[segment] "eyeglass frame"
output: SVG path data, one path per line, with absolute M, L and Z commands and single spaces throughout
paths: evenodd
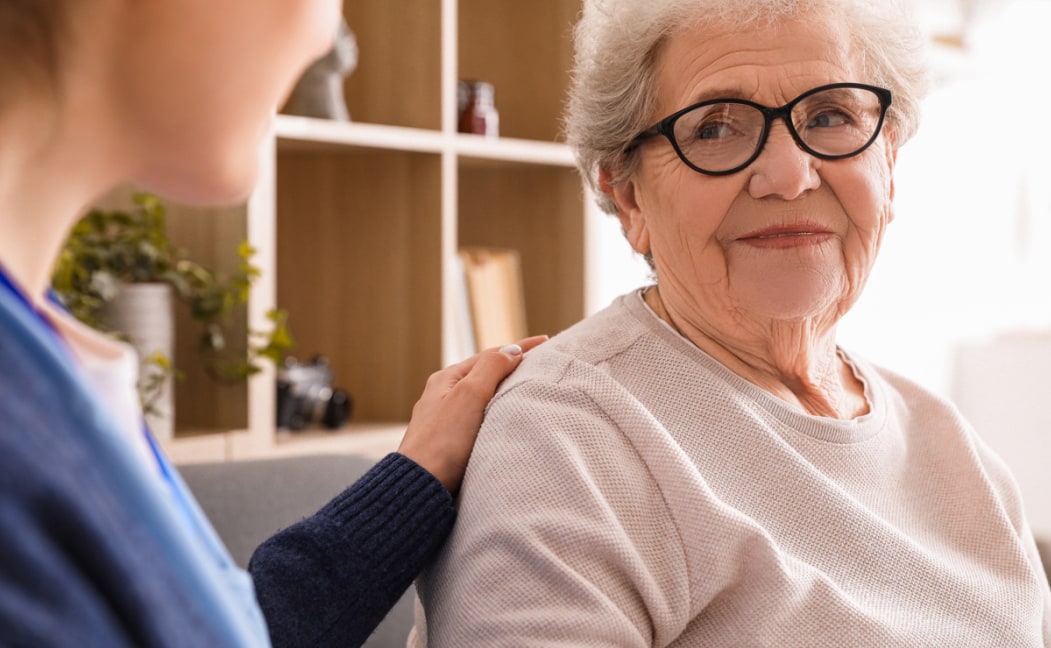
M 702 101 L 683 108 L 664 118 L 635 136 L 624 149 L 625 154 L 632 152 L 646 140 L 662 135 L 670 142 L 681 161 L 695 171 L 705 175 L 716 176 L 730 175 L 744 169 L 757 159 L 765 147 L 774 120 L 781 117 L 796 144 L 807 153 L 823 160 L 845 159 L 859 155 L 875 142 L 879 135 L 892 102 L 891 90 L 876 86 L 852 82 L 843 82 L 820 86 L 807 91 L 781 107 L 771 108 L 745 99 L 733 98 L 719 98 Z M 674 124 L 684 115 L 704 106 L 727 103 L 746 105 L 758 110 L 764 115 L 764 125 L 753 153 L 745 162 L 729 170 L 713 171 L 702 169 L 690 161 L 683 152 L 674 135 Z M 791 119 L 792 109 L 803 100 L 818 93 L 841 88 L 852 88 L 870 91 L 878 97 L 881 109 L 879 120 L 870 139 L 859 148 L 851 153 L 834 155 L 824 154 L 814 150 L 803 141 Z

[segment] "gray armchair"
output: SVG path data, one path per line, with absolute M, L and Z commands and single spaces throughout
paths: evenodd
M 256 546 L 276 531 L 312 514 L 368 470 L 375 463 L 373 459 L 349 455 L 320 455 L 235 462 L 182 465 L 179 471 L 238 564 L 245 567 Z M 413 623 L 413 591 L 411 587 L 365 644 L 366 648 L 403 648 Z

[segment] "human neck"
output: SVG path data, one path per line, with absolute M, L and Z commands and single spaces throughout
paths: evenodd
M 23 288 L 32 302 L 40 303 L 49 284 L 51 269 L 67 233 L 85 204 L 92 199 L 80 181 L 80 174 L 61 161 L 62 154 L 47 142 L 53 138 L 35 124 L 8 111 L 0 121 L 0 140 L 6 143 L 0 152 L 0 244 L 0 263 L 8 275 Z
M 701 349 L 743 378 L 810 414 L 840 419 L 854 418 L 869 411 L 863 385 L 846 362 L 839 357 L 832 332 L 822 333 L 814 322 L 773 322 L 765 324 L 759 334 L 738 330 L 733 337 L 721 334 L 716 330 L 670 309 L 661 296 L 659 287 L 655 286 L 645 292 L 644 299 L 656 315 Z
M 89 204 L 118 182 L 121 176 L 113 129 L 107 128 L 108 122 L 97 118 L 103 113 L 100 104 L 84 96 L 88 91 L 79 83 L 67 84 L 62 93 L 45 91 L 12 92 L 16 99 L 0 115 L 0 182 L 0 264 L 11 278 L 23 288 L 32 302 L 40 303 L 44 299 L 54 262 L 71 227 Z

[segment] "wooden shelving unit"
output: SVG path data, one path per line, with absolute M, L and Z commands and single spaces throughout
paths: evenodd
M 521 253 L 529 331 L 555 333 L 585 315 L 587 201 L 569 148 L 558 139 L 571 59 L 571 29 L 580 7 L 580 0 L 345 0 L 345 16 L 359 43 L 359 64 L 344 86 L 352 123 L 279 115 L 265 149 L 259 186 L 247 204 L 224 210 L 182 210 L 170 219 L 180 243 L 208 258 L 246 238 L 257 250 L 255 261 L 263 270 L 244 317 L 251 328 L 266 328 L 265 313 L 276 305 L 288 311 L 300 358 L 323 353 L 334 369 L 336 386 L 349 390 L 355 402 L 353 423 L 344 430 L 281 435 L 274 428 L 275 372 L 268 370 L 241 385 L 218 386 L 191 371 L 176 393 L 176 438 L 166 445 L 176 461 L 225 460 L 309 452 L 364 452 L 378 454 L 395 447 L 429 373 L 457 360 L 455 251 L 462 245 L 514 247 Z M 456 133 L 456 84 L 466 77 L 494 83 L 502 137 L 492 138 Z M 193 364 L 192 349 L 179 351 L 177 361 Z

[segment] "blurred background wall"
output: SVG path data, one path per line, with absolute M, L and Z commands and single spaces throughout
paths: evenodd
M 917 136 L 900 150 L 896 175 L 896 213 L 865 295 L 840 326 L 840 343 L 953 399 L 985 440 L 1012 467 L 1026 498 L 1029 521 L 1037 533 L 1051 535 L 1051 285 L 1051 130 L 1048 126 L 1051 94 L 1051 33 L 1051 3 L 1044 0 L 921 0 L 924 22 L 932 38 L 936 77 Z

